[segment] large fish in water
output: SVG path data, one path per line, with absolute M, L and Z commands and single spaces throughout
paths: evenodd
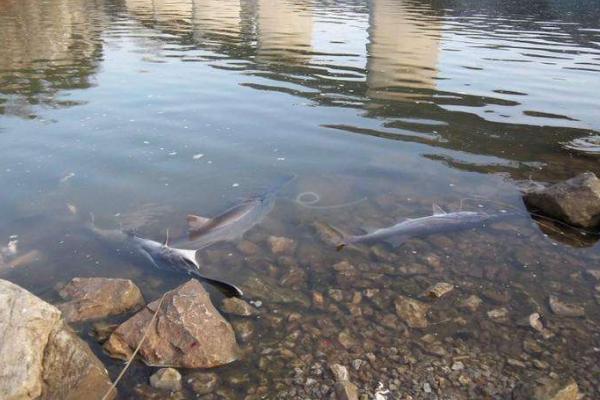
M 146 262 L 160 269 L 185 273 L 208 283 L 218 288 L 224 293 L 229 296 L 242 297 L 243 293 L 241 289 L 232 284 L 202 275 L 199 270 L 199 265 L 196 259 L 196 250 L 183 249 L 169 246 L 166 242 L 162 243 L 153 240 L 142 238 L 131 232 L 119 230 L 102 229 L 95 226 L 93 222 L 87 225 L 88 230 L 97 238 L 114 249 L 120 254 L 134 259 L 139 262 Z
M 454 212 L 445 212 L 439 205 L 433 204 L 433 215 L 429 216 L 405 220 L 392 226 L 373 230 L 363 235 L 344 235 L 342 240 L 337 246 L 338 251 L 349 245 L 364 243 L 372 243 L 382 241 L 390 244 L 396 248 L 412 237 L 420 237 L 438 233 L 470 229 L 498 219 L 507 217 L 509 214 L 490 214 L 483 212 L 464 211 Z
M 189 241 L 185 246 L 192 246 L 197 249 L 201 249 L 221 241 L 232 241 L 240 238 L 248 231 L 262 220 L 273 208 L 277 195 L 282 188 L 294 179 L 294 176 L 282 178 L 262 194 L 248 198 L 239 203 L 217 216 L 210 218 L 189 214 L 187 218 L 189 233 Z

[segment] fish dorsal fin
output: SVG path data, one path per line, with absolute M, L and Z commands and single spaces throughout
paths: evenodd
M 210 218 L 207 218 L 191 214 L 187 216 L 188 229 L 191 231 L 196 231 L 201 229 L 212 221 Z
M 434 203 L 432 205 L 433 211 L 433 215 L 435 216 L 439 215 L 443 215 L 447 214 L 440 206 Z

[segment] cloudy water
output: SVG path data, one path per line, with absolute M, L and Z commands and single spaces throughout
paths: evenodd
M 344 364 L 362 396 L 381 399 L 509 399 L 520 382 L 574 378 L 585 398 L 600 398 L 600 273 L 592 274 L 600 259 L 594 236 L 532 219 L 521 201 L 523 188 L 563 180 L 585 171 L 600 173 L 598 138 L 600 134 L 600 11 L 596 0 L 474 1 L 350 0 L 336 1 L 262 0 L 4 0 L 0 2 L 0 208 L 1 276 L 53 303 L 60 302 L 57 289 L 76 276 L 132 278 L 149 302 L 190 278 L 120 257 L 83 229 L 92 217 L 100 228 L 126 228 L 157 241 L 184 237 L 186 214 L 215 216 L 248 197 L 260 194 L 285 177 L 296 177 L 279 192 L 272 211 L 239 240 L 211 245 L 197 255 L 204 274 L 240 285 L 249 300 L 260 300 L 261 316 L 250 320 L 227 315 L 229 322 L 254 332 L 238 340 L 243 350 L 239 361 L 213 370 L 220 378 L 212 394 L 202 396 L 190 382 L 197 371 L 182 369 L 182 393 L 171 394 L 149 387 L 148 377 L 157 370 L 135 360 L 119 385 L 119 398 L 294 399 L 334 398 L 334 381 L 329 365 Z M 433 202 L 446 210 L 509 211 L 513 217 L 478 229 L 413 238 L 397 249 L 382 242 L 336 251 L 330 227 L 358 235 L 364 227 L 386 227 L 408 218 L 431 215 Z M 91 334 L 91 323 L 73 326 L 100 357 L 114 380 L 124 364 L 107 356 Z M 582 316 L 568 318 L 550 311 L 549 295 L 583 309 Z M 401 309 L 406 298 L 418 299 L 428 311 L 417 321 L 407 321 Z M 452 283 L 454 290 L 435 300 L 422 293 L 438 282 Z M 526 319 L 533 313 L 540 313 L 543 329 L 534 329 Z M 7 246 L 13 235 L 18 235 L 16 254 Z M 217 309 L 222 295 L 209 287 Z M 131 314 L 108 320 L 120 323 Z

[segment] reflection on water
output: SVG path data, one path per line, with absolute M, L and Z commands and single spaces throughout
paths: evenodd
M 380 383 L 395 396 L 434 398 L 423 390 L 425 383 L 442 398 L 508 398 L 517 381 L 531 381 L 550 373 L 575 377 L 586 397 L 598 398 L 597 358 L 600 288 L 586 271 L 598 267 L 597 237 L 542 220 L 533 221 L 522 203 L 519 188 L 536 181 L 553 182 L 589 170 L 600 174 L 599 160 L 583 150 L 595 146 L 599 134 L 600 14 L 595 0 L 478 1 L 348 0 L 332 2 L 293 0 L 0 0 L 0 183 L 5 190 L 0 200 L 0 249 L 16 234 L 22 255 L 36 254 L 20 268 L 0 268 L 1 274 L 53 301 L 56 286 L 76 276 L 117 276 L 135 279 L 149 300 L 186 279 L 128 263 L 98 245 L 81 228 L 92 211 L 99 226 L 133 228 L 145 237 L 163 241 L 167 228 L 173 237 L 184 234 L 186 214 L 217 215 L 239 199 L 259 193 L 282 176 L 298 176 L 282 193 L 272 213 L 244 237 L 249 242 L 217 244 L 199 255 L 205 272 L 255 290 L 267 287 L 267 293 L 254 293 L 264 304 L 264 318 L 254 321 L 256 335 L 245 346 L 248 356 L 238 364 L 217 371 L 221 378 L 220 398 L 326 398 L 333 393 L 327 363 L 340 362 L 351 367 L 351 376 L 371 399 Z M 434 202 L 446 208 L 509 209 L 519 218 L 481 230 L 412 240 L 398 250 L 381 245 L 338 253 L 326 239 L 328 226 L 358 234 L 362 226 L 384 227 L 406 218 L 428 215 Z M 430 285 L 444 280 L 457 286 L 451 296 L 430 302 L 429 327 L 422 331 L 410 329 L 396 317 L 394 301 L 398 294 L 417 298 Z M 555 316 L 546 305 L 550 293 L 585 307 L 586 318 L 569 320 Z M 151 370 L 135 362 L 122 391 L 123 398 L 137 398 Z M 520 322 L 534 311 L 555 336 L 546 340 Z M 292 237 L 296 246 L 290 254 L 273 254 L 269 236 Z M 466 311 L 461 302 L 472 294 L 484 302 L 477 311 Z M 303 205 L 293 200 L 304 192 L 315 192 L 316 204 Z M 508 320 L 496 321 L 487 313 L 506 307 Z M 121 365 L 105 359 L 112 375 Z M 70 215 L 65 204 L 76 206 L 79 215 Z M 459 359 L 465 369 L 450 368 Z
M 436 89 L 436 81 L 438 74 L 442 20 L 434 15 L 431 6 L 425 3 L 418 7 L 405 1 L 376 0 L 371 3 L 370 14 L 370 33 L 368 49 L 369 53 L 367 68 L 367 96 L 375 99 L 394 100 L 429 100 Z
M 52 107 L 71 105 L 69 99 L 57 95 L 63 90 L 90 88 L 102 53 L 102 48 L 99 37 L 102 21 L 97 20 L 95 12 L 101 4 L 80 0 L 68 0 L 48 2 L 7 0 L 0 3 L 0 35 L 2 42 L 0 49 L 0 89 L 3 95 L 0 99 L 0 112 L 27 117 L 34 113 L 31 105 L 43 105 Z

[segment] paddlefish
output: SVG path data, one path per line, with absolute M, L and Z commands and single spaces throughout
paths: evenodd
M 276 198 L 281 189 L 296 177 L 282 177 L 262 194 L 250 197 L 240 202 L 217 216 L 210 218 L 191 214 L 187 216 L 189 239 L 187 246 L 192 246 L 197 249 L 201 249 L 221 241 L 232 241 L 241 238 L 244 234 L 261 221 L 264 217 L 270 213 L 274 206 Z
M 371 243 L 383 241 L 397 247 L 413 237 L 421 237 L 438 233 L 463 230 L 481 226 L 487 222 L 491 222 L 509 216 L 505 213 L 495 214 L 490 214 L 483 212 L 466 211 L 452 212 L 445 212 L 442 208 L 433 203 L 433 214 L 429 216 L 411 219 L 407 219 L 392 226 L 383 228 L 375 229 L 363 235 L 343 235 L 342 241 L 337 246 L 338 251 L 349 245 L 364 243 Z
M 196 259 L 196 250 L 185 249 L 169 246 L 167 242 L 163 243 L 140 237 L 130 231 L 102 229 L 97 227 L 91 222 L 85 226 L 97 239 L 113 248 L 120 254 L 134 259 L 138 262 L 146 262 L 160 269 L 179 272 L 188 274 L 198 279 L 206 282 L 216 287 L 228 296 L 232 297 L 242 297 L 243 293 L 241 289 L 232 284 L 202 275 L 199 270 L 200 267 Z

